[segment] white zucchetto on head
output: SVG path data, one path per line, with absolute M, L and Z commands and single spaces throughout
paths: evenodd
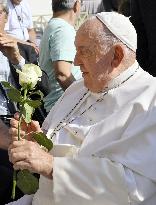
M 116 12 L 102 12 L 97 14 L 96 15 L 96 16 L 102 23 L 106 25 L 106 26 L 117 38 L 121 40 L 121 42 L 131 49 L 135 52 L 137 48 L 137 35 L 134 27 L 130 21 L 128 17 L 126 17 L 123 15 Z

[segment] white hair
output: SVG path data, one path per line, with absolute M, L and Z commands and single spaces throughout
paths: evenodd
M 124 51 L 124 59 L 125 63 L 135 59 L 136 55 L 134 51 L 129 48 L 119 39 L 102 23 L 96 18 L 98 17 L 93 16 L 84 23 L 84 27 L 82 28 L 83 32 L 84 32 L 88 31 L 89 35 L 89 38 L 94 39 L 95 43 L 99 45 L 100 49 L 100 50 L 102 53 L 106 53 L 114 46 L 118 44 L 120 44 L 122 47 Z M 96 24 L 95 22 L 96 20 Z M 90 29 L 91 28 L 93 29 Z

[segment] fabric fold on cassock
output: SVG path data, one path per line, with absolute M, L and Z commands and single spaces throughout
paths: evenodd
M 111 159 L 121 163 L 135 171 L 155 181 L 156 179 L 156 165 L 156 157 L 152 156 L 155 151 L 156 143 L 154 135 L 156 128 L 155 113 L 156 115 L 156 96 L 155 92 L 156 82 L 154 78 L 140 68 L 135 75 L 126 82 L 117 88 L 113 90 L 113 98 L 116 99 L 116 109 L 114 106 L 111 113 L 101 121 L 93 125 L 84 140 L 79 151 L 79 156 L 88 156 L 97 155 Z M 82 87 L 83 81 L 81 80 L 67 90 L 65 94 L 50 113 L 42 126 L 49 129 L 48 135 L 49 137 L 55 127 L 69 112 L 79 100 L 87 90 L 86 88 L 78 89 Z M 107 111 L 107 107 L 111 107 L 111 103 L 105 107 L 105 100 L 112 94 L 111 92 L 106 95 L 103 101 L 104 105 L 103 115 Z M 137 70 L 137 62 L 132 66 Z M 137 82 L 137 89 L 135 89 L 135 82 Z M 87 96 L 86 96 L 81 103 L 87 99 Z M 75 90 L 74 94 L 71 90 Z M 125 74 L 122 75 L 126 78 Z M 140 150 L 138 153 L 138 147 Z M 148 171 L 150 166 L 150 172 Z
M 61 129 L 53 139 L 54 144 L 58 145 L 58 138 L 59 140 L 59 144 L 65 144 L 69 146 L 69 144 L 76 147 L 76 151 L 71 154 L 61 159 L 56 156 L 55 170 L 58 170 L 56 166 L 60 167 L 59 172 L 54 176 L 53 187 L 53 191 L 55 195 L 54 199 L 63 200 L 62 195 L 59 190 L 56 195 L 56 190 L 64 187 L 64 190 L 68 190 L 68 184 L 63 183 L 61 175 L 65 172 L 71 181 L 73 175 L 75 176 L 74 170 L 72 166 L 75 156 L 75 166 L 80 159 L 86 160 L 86 167 L 87 165 L 87 160 L 98 159 L 102 161 L 108 160 L 121 165 L 139 175 L 149 182 L 153 183 L 153 188 L 156 177 L 156 163 L 155 150 L 156 142 L 155 137 L 156 129 L 155 122 L 156 94 L 155 90 L 156 84 L 156 80 L 151 76 L 140 68 L 138 70 L 138 65 L 135 63 L 134 65 L 121 75 L 108 86 L 108 93 L 101 102 L 97 103 L 94 107 L 99 109 L 86 110 L 85 117 L 83 115 L 76 119 L 71 123 L 67 124 L 70 129 L 74 128 L 75 124 L 80 123 L 81 130 L 84 134 L 84 139 L 81 144 L 71 140 L 72 136 L 65 127 Z M 82 111 L 86 109 L 84 105 L 95 99 L 95 94 L 88 92 L 86 88 L 82 87 L 83 81 L 77 82 L 66 91 L 64 95 L 58 102 L 48 116 L 42 128 L 49 131 L 47 134 L 49 138 L 51 137 L 54 129 L 67 115 L 79 100 L 81 99 L 85 92 L 89 93 L 81 102 L 75 111 L 70 115 L 69 119 L 74 117 Z M 89 126 L 87 120 L 85 125 L 85 119 L 91 114 L 94 119 L 94 113 L 98 114 L 99 111 L 99 120 L 98 118 L 90 124 L 90 129 L 85 136 L 85 126 Z M 114 89 L 111 88 L 124 81 L 126 81 Z M 140 200 L 144 200 L 144 196 L 140 195 Z M 64 160 L 65 163 L 61 165 L 61 160 Z M 130 72 L 129 69 L 133 70 L 134 75 Z M 154 193 L 150 192 L 148 198 Z M 52 186 L 52 182 L 49 182 L 49 186 Z M 44 188 L 38 193 L 40 195 Z M 134 86 L 137 81 L 137 88 Z M 71 169 L 65 169 L 71 166 Z M 98 96 L 102 96 L 100 92 Z M 103 184 L 103 188 L 105 188 L 105 184 Z M 131 195 L 135 195 L 135 193 L 131 193 Z M 72 160 L 72 163 L 68 163 Z M 120 170 L 116 170 L 117 173 Z M 60 179 L 58 184 L 58 178 Z

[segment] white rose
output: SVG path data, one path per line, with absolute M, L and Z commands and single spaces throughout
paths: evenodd
M 17 73 L 19 73 L 19 82 L 21 86 L 23 86 L 28 85 L 32 87 L 30 88 L 36 87 L 34 86 L 38 83 L 36 82 L 39 81 L 42 75 L 42 71 L 41 71 L 40 67 L 33 64 L 25 64 L 22 69 L 22 71 L 17 70 Z

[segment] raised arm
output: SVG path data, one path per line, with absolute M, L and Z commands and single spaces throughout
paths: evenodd
M 20 60 L 21 62 L 22 56 L 20 54 L 17 44 L 17 40 L 16 42 L 12 37 L 7 36 L 9 35 L 3 34 L 0 33 L 0 51 L 12 62 L 10 63 L 17 65 L 15 64 L 19 64 Z

